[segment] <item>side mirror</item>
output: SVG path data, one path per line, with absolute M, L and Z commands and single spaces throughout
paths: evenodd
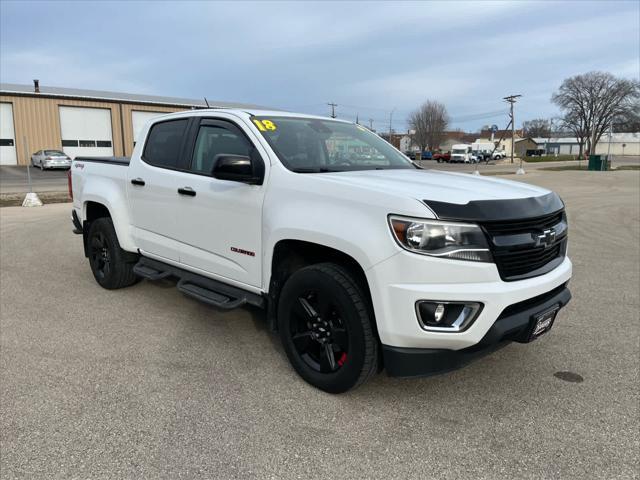
M 214 178 L 224 180 L 235 181 L 249 184 L 260 185 L 263 183 L 264 173 L 264 164 L 259 155 L 246 156 L 230 154 L 220 154 L 215 157 L 211 173 Z

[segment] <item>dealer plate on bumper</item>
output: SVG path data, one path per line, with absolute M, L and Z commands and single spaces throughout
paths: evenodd
M 529 337 L 528 342 L 532 341 L 538 338 L 549 331 L 552 327 L 557 314 L 561 306 L 557 305 L 552 308 L 543 312 L 533 316 L 532 322 L 532 326 Z

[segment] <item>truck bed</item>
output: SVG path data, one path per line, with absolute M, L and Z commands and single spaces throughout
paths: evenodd
M 130 157 L 87 157 L 79 156 L 74 158 L 74 161 L 92 162 L 113 164 L 117 165 L 128 166 L 130 162 Z

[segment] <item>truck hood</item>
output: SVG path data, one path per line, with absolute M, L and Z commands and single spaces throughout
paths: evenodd
M 550 193 L 550 191 L 536 186 L 492 177 L 478 176 L 465 173 L 457 173 L 434 170 L 419 170 L 399 169 L 397 170 L 374 170 L 313 174 L 324 181 L 351 187 L 361 188 L 382 193 L 414 198 L 420 201 L 428 200 L 458 204 L 466 204 L 472 201 L 487 200 L 518 199 L 542 196 Z

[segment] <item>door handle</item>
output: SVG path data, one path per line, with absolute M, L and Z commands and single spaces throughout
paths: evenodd
M 131 184 L 139 186 L 143 186 L 145 185 L 145 181 L 142 179 L 138 177 L 131 180 Z
M 196 191 L 194 190 L 190 187 L 182 187 L 177 190 L 180 195 L 192 196 L 192 197 L 196 196 Z

